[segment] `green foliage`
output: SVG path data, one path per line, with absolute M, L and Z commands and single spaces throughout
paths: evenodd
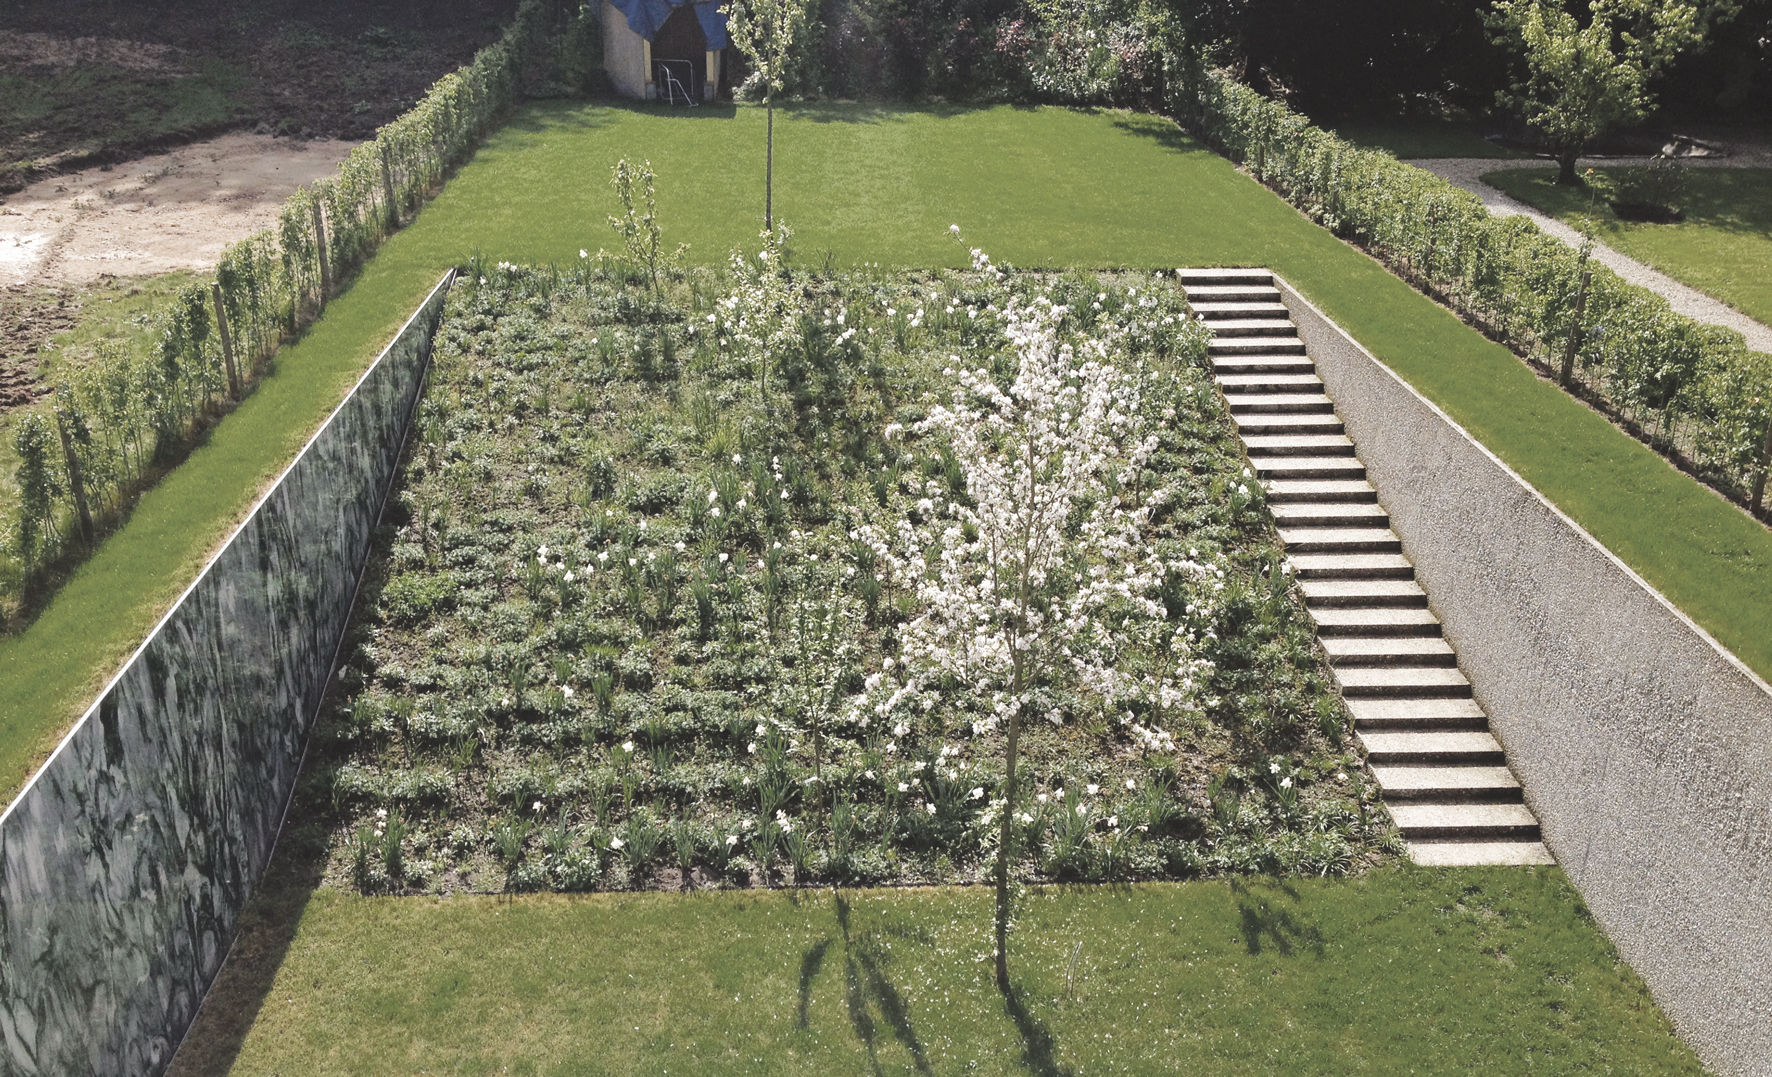
M 1646 165 L 1635 166 L 1620 170 L 1617 176 L 1612 200 L 1625 206 L 1664 210 L 1677 217 L 1684 208 L 1691 191 L 1689 171 L 1673 159 L 1657 156 Z
M 1279 103 L 1213 72 L 1195 70 L 1186 83 L 1171 87 L 1169 107 L 1184 123 L 1231 156 L 1247 163 L 1258 178 L 1326 227 L 1361 246 L 1419 288 L 1439 298 L 1527 358 L 1554 370 L 1573 332 L 1576 336 L 1576 375 L 1581 387 L 1607 402 L 1632 431 L 1661 450 L 1686 456 L 1704 481 L 1742 500 L 1765 465 L 1762 448 L 1772 413 L 1772 358 L 1748 351 L 1740 334 L 1679 315 L 1657 294 L 1626 281 L 1522 219 L 1492 217 L 1478 198 L 1382 152 L 1355 147 Z M 1573 311 L 1583 272 L 1593 273 L 1579 325 Z
M 680 246 L 674 254 L 663 251 L 655 195 L 655 177 L 649 160 L 635 167 L 624 157 L 613 167 L 611 184 L 622 208 L 622 215 L 609 217 L 609 225 L 621 236 L 629 265 L 647 280 L 655 297 L 661 295 L 661 272 L 675 269 L 684 248 Z

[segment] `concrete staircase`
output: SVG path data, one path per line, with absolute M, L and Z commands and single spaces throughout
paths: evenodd
M 1267 270 L 1182 270 L 1181 280 L 1192 307 L 1215 332 L 1209 349 L 1215 375 L 1260 480 L 1319 636 L 1386 802 L 1416 862 L 1429 865 L 1552 864 L 1533 815 L 1432 611 L 1360 461 Z

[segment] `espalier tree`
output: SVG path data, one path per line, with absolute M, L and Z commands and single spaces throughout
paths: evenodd
M 1711 23 L 1734 14 L 1734 0 L 1717 0 L 1711 4 L 1666 0 L 1591 0 L 1585 25 L 1558 0 L 1496 0 L 1487 21 L 1496 41 L 1516 54 L 1524 71 L 1499 98 L 1502 105 L 1516 110 L 1546 137 L 1559 166 L 1558 183 L 1580 184 L 1575 165 L 1582 152 L 1601 134 L 1617 126 L 1642 121 L 1655 104 L 1649 83 L 1681 52 L 1699 45 Z
M 773 168 L 773 97 L 784 88 L 788 71 L 808 20 L 808 0 L 729 0 L 725 8 L 729 22 L 729 33 L 733 42 L 745 55 L 764 94 L 767 117 L 765 190 L 765 231 L 773 231 L 772 192 Z

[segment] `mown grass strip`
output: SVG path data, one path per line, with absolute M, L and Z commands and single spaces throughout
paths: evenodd
M 1421 870 L 1403 867 L 1351 880 L 1242 880 L 1038 890 L 1024 899 L 1012 943 L 1013 1003 L 998 993 L 991 978 L 988 889 L 734 892 L 519 898 L 361 899 L 323 890 L 304 905 L 260 904 L 172 1073 L 180 1075 L 444 1072 L 576 1073 L 1143 1072 L 1277 1073 L 1702 1072 L 1635 977 L 1596 928 L 1560 869 Z
M 947 231 L 951 223 L 999 261 L 1026 266 L 1268 265 L 1278 270 L 1762 675 L 1772 677 L 1772 534 L 1531 372 L 1506 350 L 1489 342 L 1161 120 L 1122 112 L 1049 109 L 893 109 L 860 105 L 792 108 L 777 118 L 777 210 L 797 230 L 793 245 L 802 264 L 963 265 L 969 254 Z M 662 109 L 555 102 L 528 107 L 491 139 L 408 229 L 389 242 L 308 336 L 279 356 L 276 373 L 142 504 L 25 634 L 0 644 L 0 785 L 13 791 L 200 567 L 204 557 L 323 418 L 443 268 L 479 250 L 492 260 L 563 263 L 616 242 L 604 221 L 616 206 L 606 178 L 620 156 L 653 160 L 667 241 L 691 243 L 690 257 L 709 263 L 754 240 L 761 223 L 762 112 L 751 108 Z

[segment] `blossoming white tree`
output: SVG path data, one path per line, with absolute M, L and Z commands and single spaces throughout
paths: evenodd
M 1007 305 L 1002 313 L 1007 341 L 1018 361 L 1015 377 L 1005 390 L 983 369 L 954 368 L 951 399 L 914 428 L 949 445 L 965 479 L 963 500 L 931 482 L 892 536 L 860 529 L 895 579 L 916 590 L 920 611 L 902 631 L 902 680 L 872 705 L 883 715 L 928 695 L 945 678 L 966 686 L 991 707 L 974 732 L 1005 731 L 1003 788 L 987 814 L 998 826 L 995 876 L 994 959 L 998 987 L 1008 990 L 1007 953 L 1020 737 L 1028 717 L 1064 721 L 1041 686 L 1067 676 L 1103 706 L 1124 714 L 1136 748 L 1173 744 L 1147 727 L 1196 707 L 1195 690 L 1205 663 L 1195 655 L 1190 629 L 1170 620 L 1159 594 L 1172 573 L 1199 580 L 1210 574 L 1195 560 L 1164 560 L 1146 539 L 1149 512 L 1170 495 L 1165 488 L 1137 497 L 1137 478 L 1157 442 L 1142 422 L 1141 373 L 1116 366 L 1113 335 L 1068 342 L 1060 331 L 1066 309 L 1044 298 Z M 1160 664 L 1122 662 L 1132 652 L 1161 656 Z M 1143 710 L 1146 722 L 1132 722 L 1131 708 Z

